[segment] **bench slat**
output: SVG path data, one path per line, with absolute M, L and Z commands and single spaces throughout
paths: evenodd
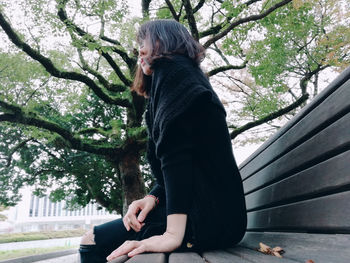
M 326 122 L 340 114 L 343 114 L 345 110 L 349 111 L 350 103 L 350 80 L 333 94 L 328 97 L 322 104 L 317 107 L 276 141 L 269 146 L 263 153 L 259 155 L 241 170 L 241 175 L 243 179 L 249 177 L 262 167 L 277 157 L 290 147 L 294 147 L 302 141 L 308 138 Z
M 244 188 L 246 193 L 248 193 L 260 187 L 260 186 L 269 184 L 278 179 L 283 179 L 287 173 L 292 173 L 302 168 L 305 169 L 316 164 L 320 161 L 319 158 L 337 150 L 341 149 L 345 151 L 344 147 L 350 148 L 350 114 L 347 114 L 337 121 L 301 145 L 291 151 L 257 173 L 253 176 L 244 181 Z M 301 167 L 306 165 L 306 167 Z
M 123 255 L 123 256 L 118 257 L 115 259 L 107 263 L 122 263 L 126 262 L 129 258 L 127 255 Z
M 256 249 L 252 249 L 239 246 L 236 246 L 236 247 L 228 249 L 226 250 L 230 253 L 255 263 L 281 263 L 281 259 L 277 257 L 269 255 L 266 255 L 262 253 L 257 251 Z M 282 262 L 285 263 L 295 263 L 299 261 L 297 261 L 286 258 L 283 255 L 283 258 Z
M 277 203 L 279 205 L 288 203 L 288 199 L 294 201 L 308 198 L 312 195 L 316 194 L 320 196 L 345 186 L 350 185 L 350 178 L 349 174 L 350 168 L 350 150 L 343 153 L 301 172 L 279 182 L 257 191 L 250 194 L 246 195 L 246 200 L 247 210 L 257 209 L 257 208 L 268 205 L 270 207 Z
M 340 97 L 344 95 L 347 96 L 343 99 L 349 98 L 348 90 L 341 86 L 347 86 L 350 78 L 350 67 L 349 67 L 344 71 L 325 89 L 299 112 L 296 116 L 280 129 L 268 140 L 251 155 L 239 166 L 244 179 L 249 176 L 254 172 L 255 168 L 259 168 L 267 162 L 261 160 L 260 154 L 265 151 L 270 151 L 264 158 L 272 154 L 272 156 L 276 156 L 274 152 L 269 150 L 271 147 L 280 153 L 279 147 L 284 144 L 277 142 L 279 146 L 275 148 L 276 141 L 290 130 L 294 129 L 294 126 L 300 125 L 302 124 L 301 128 L 297 128 L 302 135 L 305 131 L 311 131 L 308 127 L 310 121 L 317 120 L 316 115 L 321 120 L 327 119 L 334 114 L 338 114 L 338 111 L 333 107 L 344 107 L 341 105 L 348 105 L 349 101 L 344 101 L 340 98 L 338 98 L 332 94 L 337 92 L 338 89 L 343 91 Z M 308 121 L 302 121 L 303 118 L 308 118 Z M 311 117 L 307 116 L 315 114 L 315 118 Z M 289 145 L 288 139 L 283 143 L 288 143 L 285 145 Z M 326 118 L 324 119 L 322 115 L 325 115 Z M 328 102 L 332 99 L 332 103 Z M 321 103 L 322 107 L 318 107 Z M 314 109 L 318 106 L 317 110 Z
M 204 259 L 198 254 L 197 253 L 189 252 L 184 253 L 176 252 L 175 253 L 171 253 L 169 257 L 169 263 L 182 263 L 180 262 L 187 263 L 205 263 Z
M 244 238 L 240 245 L 254 249 L 254 246 L 258 246 L 259 242 L 263 242 L 271 247 L 278 246 L 282 247 L 285 251 L 284 257 L 290 259 L 305 263 L 304 262 L 310 259 L 317 263 L 348 263 L 350 258 L 350 235 L 313 234 L 297 233 L 281 233 L 265 232 L 261 233 L 253 232 L 248 232 Z
M 149 254 L 140 254 L 133 257 L 126 261 L 128 263 L 165 263 L 167 262 L 166 255 L 163 253 L 151 253 Z
M 248 213 L 248 229 L 271 230 L 292 230 L 306 232 L 333 232 L 350 233 L 350 191 L 349 191 L 313 199 L 292 204 Z
M 215 250 L 213 251 L 204 252 L 203 255 L 203 256 L 208 263 L 251 263 L 251 262 L 238 256 L 232 254 L 226 251 L 222 250 Z

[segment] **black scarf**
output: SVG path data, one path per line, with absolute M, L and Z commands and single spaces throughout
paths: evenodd
M 149 90 L 149 101 L 146 114 L 146 119 L 149 135 L 154 142 L 155 146 L 155 150 L 157 155 L 159 147 L 163 142 L 164 137 L 170 124 L 177 118 L 181 117 L 194 103 L 199 108 L 204 107 L 209 103 L 213 103 L 219 106 L 226 114 L 225 110 L 216 94 L 213 90 L 207 78 L 197 64 L 187 57 L 180 55 L 174 55 L 168 58 L 164 57 L 155 61 L 153 64 L 152 84 Z

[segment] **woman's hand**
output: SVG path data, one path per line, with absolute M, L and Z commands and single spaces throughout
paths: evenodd
M 180 246 L 182 242 L 178 237 L 178 236 L 168 232 L 166 232 L 162 235 L 153 236 L 147 239 L 140 241 L 126 241 L 119 247 L 115 250 L 107 257 L 107 261 L 110 261 L 118 257 L 126 254 L 130 257 L 134 256 L 141 253 L 148 252 L 170 252 L 174 250 Z
M 187 220 L 187 214 L 172 214 L 167 216 L 167 227 L 166 232 L 162 235 L 153 236 L 147 239 L 140 241 L 126 241 L 119 247 L 110 254 L 107 258 L 108 261 L 112 260 L 115 258 L 126 254 L 130 257 L 141 253 L 148 252 L 170 252 L 174 250 L 180 246 L 183 240 L 185 232 Z
M 123 223 L 128 232 L 131 228 L 132 229 L 137 232 L 139 232 L 144 224 L 143 222 L 146 218 L 149 212 L 155 207 L 156 203 L 154 197 L 150 196 L 146 196 L 142 199 L 136 200 L 131 203 L 126 214 L 123 218 Z M 136 216 L 139 211 L 141 211 L 137 217 Z

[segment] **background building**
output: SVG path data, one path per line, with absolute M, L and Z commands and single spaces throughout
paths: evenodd
M 42 198 L 33 195 L 30 190 L 27 189 L 23 191 L 23 197 L 21 202 L 3 213 L 7 216 L 7 220 L 0 222 L 0 233 L 9 232 L 24 232 L 54 230 L 61 230 L 76 229 L 80 228 L 89 229 L 94 225 L 120 218 L 120 215 L 109 213 L 106 209 L 102 208 L 96 204 L 89 203 L 87 206 L 81 209 L 72 211 L 65 209 L 65 202 L 51 202 L 47 196 Z

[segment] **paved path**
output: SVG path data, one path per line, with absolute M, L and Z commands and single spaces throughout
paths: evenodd
M 0 251 L 4 251 L 21 249 L 32 248 L 44 248 L 55 247 L 74 246 L 78 246 L 80 242 L 81 237 L 72 237 L 70 238 L 51 239 L 45 240 L 28 241 L 22 242 L 16 242 L 0 244 Z
M 80 263 L 79 257 L 78 253 L 76 254 L 74 254 L 66 256 L 49 259 L 45 259 L 47 260 L 32 262 L 35 263 Z

